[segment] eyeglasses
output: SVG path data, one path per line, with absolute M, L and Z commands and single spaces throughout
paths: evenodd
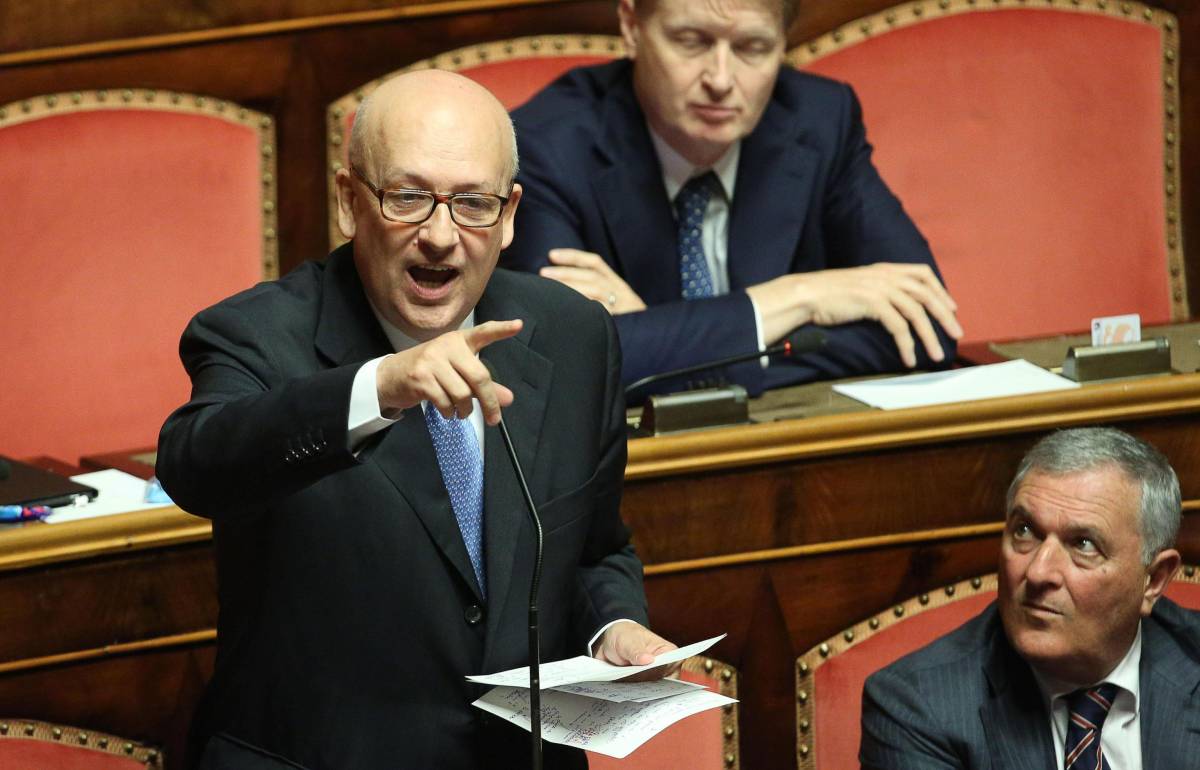
M 381 216 L 388 221 L 412 224 L 422 223 L 431 217 L 438 204 L 447 204 L 452 220 L 457 224 L 466 227 L 491 227 L 497 223 L 508 198 L 488 193 L 461 193 L 443 194 L 425 190 L 411 189 L 380 190 L 366 178 L 358 168 L 351 166 L 352 173 L 375 195 L 379 202 Z

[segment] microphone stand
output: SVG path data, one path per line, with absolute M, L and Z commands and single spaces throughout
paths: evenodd
M 524 498 L 533 528 L 536 546 L 529 600 L 529 640 L 530 720 L 532 763 L 533 770 L 542 770 L 543 761 L 542 730 L 540 692 L 540 653 L 537 600 L 541 574 L 543 551 L 543 531 L 538 513 L 530 493 L 510 436 L 502 416 L 498 425 L 506 449 L 512 464 Z

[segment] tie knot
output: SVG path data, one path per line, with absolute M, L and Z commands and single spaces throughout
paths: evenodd
M 715 192 L 721 192 L 722 188 L 719 180 L 714 172 L 710 170 L 687 181 L 679 191 L 675 199 L 675 207 L 680 219 L 687 217 L 689 208 L 698 209 L 695 213 L 701 216 L 710 199 Z
M 1099 686 L 1077 690 L 1068 696 L 1067 702 L 1072 721 L 1078 719 L 1087 722 L 1087 726 L 1081 724 L 1080 727 L 1090 727 L 1099 730 L 1108 714 L 1118 691 L 1117 685 L 1109 683 L 1104 683 Z

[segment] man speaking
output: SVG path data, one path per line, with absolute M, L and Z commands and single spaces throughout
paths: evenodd
M 796 0 L 620 0 L 618 11 L 628 59 L 569 72 L 514 113 L 522 155 L 521 183 L 526 188 L 515 239 L 504 264 L 557 279 L 605 305 L 615 315 L 624 353 L 624 381 L 759 350 L 809 323 L 827 327 L 827 344 L 819 353 L 762 367 L 758 360 L 730 368 L 724 375 L 754 391 L 804 381 L 948 363 L 961 330 L 954 314 L 957 306 L 942 285 L 927 244 L 873 166 L 857 99 L 848 86 L 783 67 L 785 32 L 795 13 Z
M 349 168 L 336 174 L 340 228 L 351 241 L 320 263 L 307 263 L 280 280 L 259 285 L 198 314 L 183 335 L 180 354 L 193 382 L 192 399 L 169 417 L 161 432 L 157 470 L 166 490 L 184 509 L 212 519 L 218 564 L 220 610 L 217 667 L 193 725 L 192 757 L 203 769 L 528 767 L 529 735 L 468 705 L 483 692 L 463 677 L 527 664 L 526 616 L 534 539 L 518 483 L 496 428 L 502 409 L 544 526 L 545 552 L 540 598 L 542 651 L 547 659 L 592 653 L 613 663 L 642 663 L 674 646 L 648 631 L 640 565 L 618 512 L 626 455 L 617 338 L 606 311 L 549 280 L 494 270 L 500 250 L 510 242 L 522 187 L 512 184 L 518 161 L 511 124 L 492 94 L 458 75 L 427 70 L 387 81 L 362 104 L 353 127 Z M 546 767 L 585 767 L 583 753 L 547 745 Z

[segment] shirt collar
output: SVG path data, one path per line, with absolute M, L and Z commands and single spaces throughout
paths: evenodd
M 740 152 L 740 141 L 733 143 L 725 153 L 710 167 L 697 167 L 676 151 L 647 124 L 648 130 L 662 169 L 664 182 L 669 200 L 674 200 L 679 191 L 688 180 L 710 169 L 715 173 L 722 185 L 727 200 L 731 203 L 733 198 Z
M 1140 622 L 1135 637 L 1128 651 L 1114 669 L 1096 683 L 1108 682 L 1131 694 L 1133 698 L 1132 709 L 1136 714 L 1140 697 L 1140 661 L 1142 649 L 1142 630 Z M 1049 710 L 1057 699 L 1066 697 L 1079 688 L 1046 675 L 1031 667 L 1048 709 Z
M 397 327 L 390 323 L 375 307 L 373 303 L 369 302 L 372 311 L 379 322 L 392 347 L 395 352 L 401 352 L 422 344 L 407 335 Z M 474 310 L 472 309 L 460 326 L 460 330 L 471 329 L 474 325 Z

